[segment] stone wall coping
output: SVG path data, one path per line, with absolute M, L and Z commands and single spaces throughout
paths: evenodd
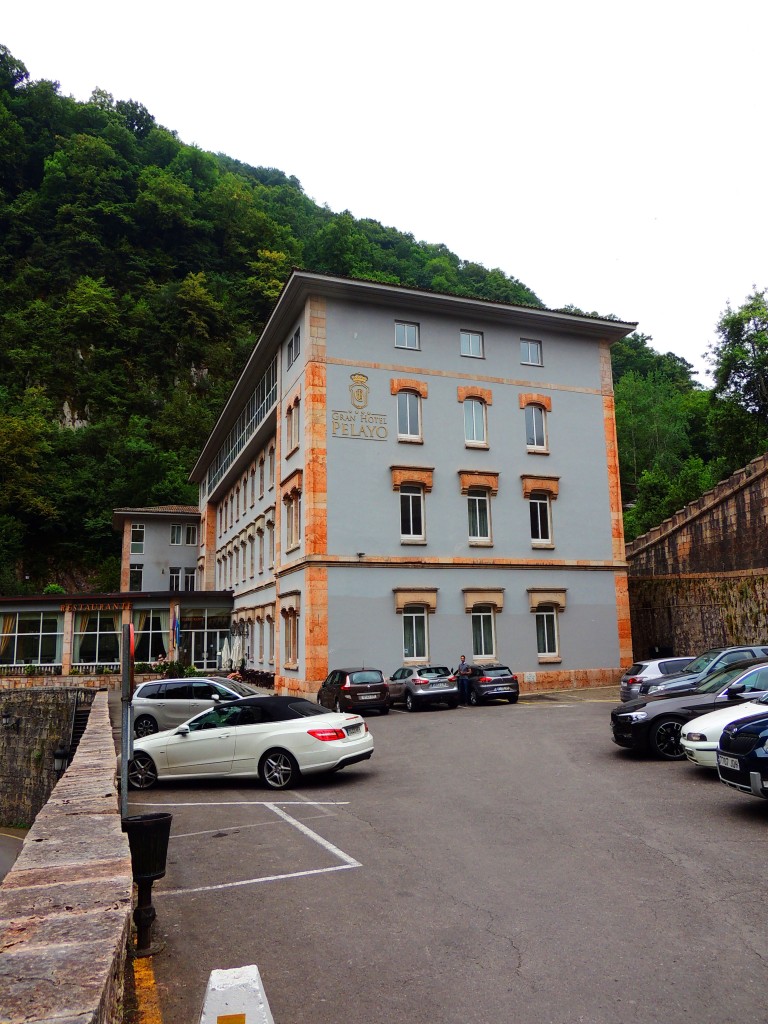
M 627 562 L 662 539 L 679 530 L 717 505 L 721 504 L 737 492 L 754 482 L 756 478 L 768 473 L 768 453 L 756 458 L 725 480 L 720 482 L 714 487 L 664 521 L 659 525 L 627 544 L 625 550 Z
M 132 906 L 132 870 L 127 837 L 122 831 L 115 777 L 115 753 L 106 692 L 99 692 L 94 699 L 89 721 L 74 758 L 29 831 L 17 861 L 0 886 L 0 1020 L 5 1024 L 39 1024 L 75 1020 L 97 1024 L 117 1024 L 121 1020 L 125 956 Z

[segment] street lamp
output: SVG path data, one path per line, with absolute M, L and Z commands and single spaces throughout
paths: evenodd
M 69 749 L 63 745 L 63 740 L 60 740 L 58 745 L 53 754 L 54 760 L 54 770 L 57 778 L 60 778 L 67 765 L 69 753 Z
M 4 707 L 2 711 L 2 725 L 4 729 L 11 729 L 18 732 L 20 720 L 17 716 L 14 716 L 8 708 Z

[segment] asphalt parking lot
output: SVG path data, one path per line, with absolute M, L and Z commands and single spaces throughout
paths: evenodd
M 151 960 L 164 1024 L 185 1024 L 197 1020 L 210 970 L 258 964 L 276 1024 L 335 1024 L 350 1017 L 377 1024 L 518 1021 L 535 1024 L 695 1021 L 763 1020 L 766 935 L 761 906 L 766 895 L 764 856 L 768 806 L 726 790 L 712 773 L 681 763 L 652 762 L 611 744 L 608 717 L 616 691 L 524 697 L 518 704 L 367 716 L 377 747 L 372 760 L 277 795 L 256 784 L 185 782 L 131 795 L 130 813 L 167 809 L 174 815 L 166 877 L 154 884 L 155 935 L 166 944 Z

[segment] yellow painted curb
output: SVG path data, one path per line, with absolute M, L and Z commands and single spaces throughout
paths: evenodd
M 162 1017 L 151 958 L 145 957 L 133 961 L 133 967 L 136 999 L 138 1010 L 138 1024 L 162 1024 Z

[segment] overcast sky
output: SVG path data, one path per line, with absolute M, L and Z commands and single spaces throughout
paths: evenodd
M 656 350 L 677 352 L 700 370 L 725 305 L 739 306 L 754 287 L 767 287 L 768 204 L 766 200 L 765 58 L 768 12 L 766 0 L 731 0 L 725 5 L 689 0 L 560 0 L 459 4 L 446 0 L 388 0 L 387 4 L 342 0 L 218 0 L 134 0 L 130 5 L 98 0 L 5 5 L 0 26 L 0 42 L 25 64 L 32 78 L 58 80 L 63 93 L 86 101 L 95 87 L 140 103 L 185 142 L 296 176 L 314 201 L 412 233 L 419 240 L 445 244 L 462 258 L 500 269 L 526 283 L 549 308 L 568 304 L 638 323 Z

